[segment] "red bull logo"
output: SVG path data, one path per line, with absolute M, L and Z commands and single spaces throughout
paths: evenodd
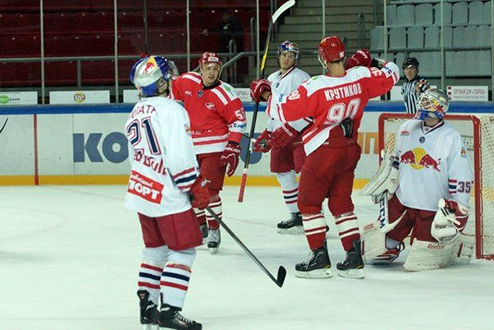
M 147 73 L 149 72 L 147 71 L 155 67 L 154 63 L 150 62 L 148 62 L 145 67 L 144 72 Z
M 404 152 L 400 157 L 400 163 L 405 164 L 409 164 L 413 168 L 417 170 L 432 168 L 434 171 L 441 172 L 439 166 L 441 163 L 441 158 L 435 159 L 422 148 L 417 148 Z

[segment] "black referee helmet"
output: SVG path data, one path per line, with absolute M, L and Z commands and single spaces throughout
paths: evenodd
M 407 68 L 407 67 L 412 65 L 416 67 L 417 71 L 419 67 L 419 63 L 417 59 L 413 57 L 409 57 L 405 59 L 403 63 L 402 68 L 403 69 Z

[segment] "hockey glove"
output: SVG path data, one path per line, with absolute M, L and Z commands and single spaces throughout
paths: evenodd
M 298 133 L 295 129 L 286 123 L 284 125 L 278 128 L 272 132 L 271 137 L 270 144 L 274 147 L 283 147 L 294 139 L 295 139 Z
M 357 50 L 348 60 L 345 66 L 346 71 L 347 70 L 356 66 L 360 66 L 369 67 L 371 66 L 371 56 L 370 52 L 366 49 L 360 49 L 362 50 Z
M 229 141 L 223 152 L 223 153 L 220 158 L 222 165 L 227 165 L 227 175 L 231 177 L 234 173 L 238 165 L 241 151 L 241 149 L 238 143 L 237 142 Z
M 257 102 L 263 101 L 267 101 L 267 99 L 263 98 L 262 95 L 265 91 L 271 93 L 271 86 L 268 80 L 264 79 L 258 79 L 253 81 L 250 85 L 250 94 L 252 98 L 253 99 Z
M 271 132 L 265 130 L 261 133 L 262 134 L 258 136 L 253 145 L 253 150 L 256 152 L 260 152 L 265 153 L 269 152 L 271 148 L 270 141 L 271 136 Z
M 446 244 L 454 240 L 464 228 L 468 217 L 468 208 L 465 207 L 453 200 L 448 200 L 440 199 L 438 203 L 438 208 L 431 227 L 431 234 L 439 243 Z
M 189 193 L 191 201 L 191 205 L 195 208 L 203 209 L 208 206 L 210 197 L 208 188 L 207 187 L 208 180 L 200 175 L 193 184 L 190 189 Z

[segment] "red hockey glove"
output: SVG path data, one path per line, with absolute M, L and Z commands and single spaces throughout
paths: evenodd
M 265 130 L 261 133 L 262 134 L 258 136 L 253 145 L 253 149 L 255 152 L 259 152 L 266 153 L 270 151 L 271 147 L 270 142 L 271 132 Z
M 286 123 L 284 125 L 280 127 L 273 131 L 271 135 L 270 144 L 274 147 L 282 147 L 284 146 L 294 139 L 298 133 L 296 130 Z
M 358 66 L 370 67 L 371 66 L 371 62 L 372 60 L 370 52 L 366 49 L 360 49 L 362 50 L 357 50 L 348 60 L 345 66 L 346 71 L 347 70 L 353 67 Z
M 269 82 L 265 79 L 258 79 L 253 81 L 250 85 L 250 94 L 252 98 L 253 99 L 257 102 L 263 101 L 267 101 L 267 99 L 264 99 L 261 95 L 265 92 L 271 92 L 271 86 Z
M 208 188 L 207 187 L 208 180 L 201 175 L 200 175 L 193 184 L 190 189 L 189 192 L 191 199 L 191 205 L 195 208 L 203 209 L 208 206 L 210 197 Z
M 238 143 L 231 141 L 229 141 L 223 152 L 220 159 L 222 163 L 222 165 L 227 165 L 227 175 L 231 177 L 234 173 L 238 165 L 241 151 L 241 149 Z

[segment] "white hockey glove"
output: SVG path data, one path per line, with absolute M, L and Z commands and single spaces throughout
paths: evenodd
M 376 174 L 363 188 L 360 193 L 361 196 L 371 196 L 372 201 L 376 204 L 379 203 L 383 195 L 387 191 L 388 193 L 388 201 L 392 198 L 398 187 L 399 182 L 398 180 L 399 170 L 393 166 L 394 159 L 395 159 L 394 155 L 385 155 L 383 156 L 383 160 Z
M 459 230 L 458 227 L 462 224 L 456 218 L 455 210 L 451 209 L 449 204 L 444 199 L 440 199 L 438 203 L 438 210 L 434 218 L 431 228 L 431 235 L 439 242 L 443 244 L 447 244 L 451 242 L 457 238 L 459 234 Z

